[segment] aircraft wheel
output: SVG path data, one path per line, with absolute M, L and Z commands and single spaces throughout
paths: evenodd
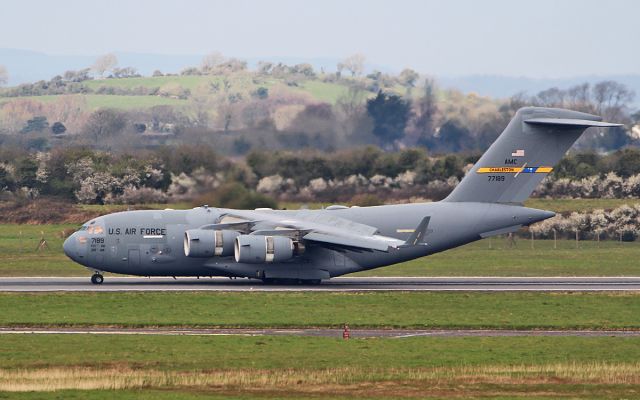
M 102 284 L 104 280 L 104 277 L 100 274 L 93 274 L 91 278 L 91 282 L 94 284 Z

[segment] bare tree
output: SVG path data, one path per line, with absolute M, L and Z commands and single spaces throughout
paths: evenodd
M 345 58 L 342 62 L 338 64 L 338 71 L 345 69 L 351 73 L 352 77 L 359 76 L 364 72 L 364 65 L 365 57 L 362 53 L 357 53 Z
M 7 69 L 4 65 L 0 65 L 0 86 L 6 85 L 8 82 L 8 73 Z
M 207 72 L 212 70 L 216 67 L 224 62 L 225 58 L 222 53 L 218 52 L 219 51 L 214 51 L 204 56 L 201 62 L 201 68 L 203 72 Z
M 406 88 L 406 92 L 407 96 L 411 96 L 411 91 L 415 85 L 419 77 L 418 73 L 412 69 L 408 68 L 404 68 L 406 69 L 402 70 L 399 76 L 400 83 Z
M 366 92 L 364 86 L 357 84 L 353 84 L 348 86 L 348 91 L 339 96 L 336 103 L 337 109 L 343 114 L 345 119 L 347 122 L 356 119 L 356 115 L 363 112 L 366 99 Z
M 270 74 L 274 66 L 272 62 L 266 61 L 259 61 L 257 64 L 257 69 L 260 74 L 266 75 Z
M 425 79 L 423 96 L 414 102 L 413 106 L 414 108 L 409 126 L 409 131 L 414 137 L 417 144 L 424 145 L 429 144 L 431 139 L 435 132 L 435 119 L 438 112 L 437 96 L 437 89 L 434 79 Z
M 591 99 L 590 92 L 590 86 L 588 82 L 568 88 L 566 92 L 566 107 L 574 110 L 586 112 L 594 112 Z
M 121 111 L 110 109 L 99 109 L 90 115 L 84 127 L 84 132 L 91 138 L 95 140 L 96 144 L 108 136 L 116 135 L 122 132 L 127 127 L 127 117 L 125 113 Z
M 607 120 L 612 121 L 617 121 L 624 113 L 625 109 L 635 96 L 635 93 L 623 84 L 613 81 L 602 81 L 593 86 L 593 96 L 597 113 L 602 116 Z
M 116 66 L 118 62 L 117 58 L 114 53 L 109 53 L 98 57 L 92 67 L 92 68 L 98 75 L 103 76 L 105 72 L 112 70 Z
M 564 107 L 566 92 L 556 87 L 553 87 L 542 91 L 537 94 L 535 101 L 537 105 L 545 107 Z

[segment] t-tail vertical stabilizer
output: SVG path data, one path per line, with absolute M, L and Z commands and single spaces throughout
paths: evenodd
M 521 203 L 528 198 L 536 187 L 550 172 L 573 144 L 588 127 L 618 127 L 622 125 L 602 122 L 599 116 L 563 109 L 535 107 L 526 107 L 519 110 L 502 133 L 483 155 L 449 196 L 442 201 L 453 202 Z

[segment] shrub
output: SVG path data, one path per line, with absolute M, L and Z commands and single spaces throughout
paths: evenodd
M 194 202 L 194 206 L 207 204 L 211 206 L 226 208 L 242 209 L 269 208 L 277 208 L 277 202 L 272 198 L 260 193 L 248 189 L 238 182 L 230 182 L 222 185 L 215 190 L 200 196 Z

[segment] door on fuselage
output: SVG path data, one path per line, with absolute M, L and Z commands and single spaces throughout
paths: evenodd
M 128 264 L 130 268 L 139 268 L 140 266 L 140 250 L 138 249 L 129 249 L 128 252 Z

